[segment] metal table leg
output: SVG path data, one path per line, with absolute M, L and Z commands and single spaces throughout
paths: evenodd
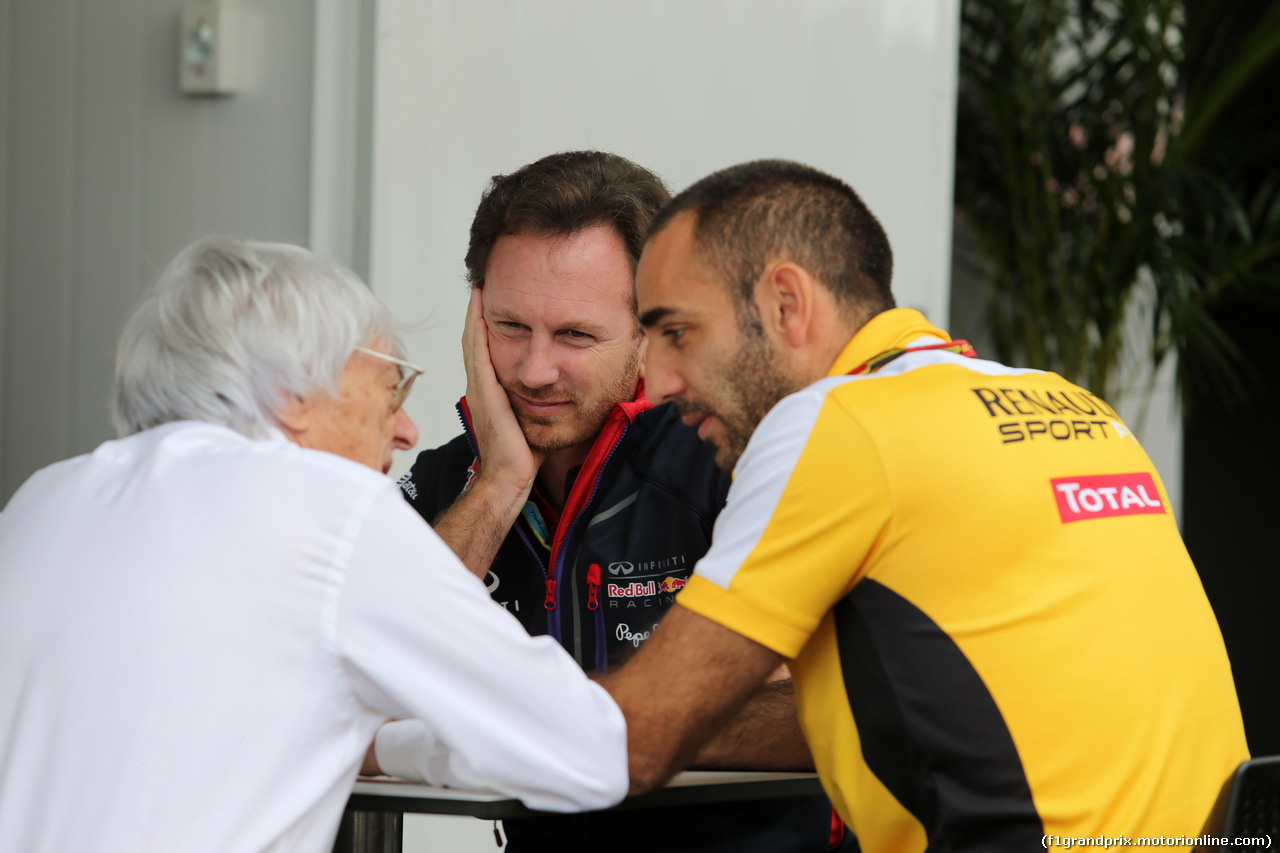
M 403 841 L 403 814 L 392 812 L 344 811 L 333 853 L 401 853 Z

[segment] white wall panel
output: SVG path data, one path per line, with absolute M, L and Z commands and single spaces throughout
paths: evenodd
M 310 191 L 310 247 L 366 277 L 368 270 L 368 206 L 369 146 L 372 133 L 371 121 L 374 3 L 353 4 L 345 0 L 316 0 Z
M 882 220 L 896 249 L 895 287 L 900 303 L 922 308 L 938 322 L 947 322 L 958 13 L 958 0 L 720 0 L 599 3 L 594 0 L 378 0 L 370 277 L 374 288 L 402 318 L 429 321 L 409 342 L 411 356 L 431 366 L 408 403 L 427 448 L 457 434 L 452 405 L 464 388 L 458 342 L 466 299 L 462 262 L 470 219 L 486 179 L 559 149 L 598 148 L 620 153 L 656 170 L 676 191 L 721 166 L 759 157 L 784 157 L 808 162 L 850 181 Z

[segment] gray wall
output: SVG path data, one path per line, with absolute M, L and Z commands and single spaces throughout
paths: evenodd
M 139 293 L 183 245 L 207 233 L 228 233 L 302 243 L 308 239 L 314 0 L 243 0 L 246 83 L 236 96 L 216 99 L 184 97 L 176 88 L 178 0 L 0 0 L 0 341 L 0 506 L 37 467 L 89 450 L 112 435 L 107 408 L 116 334 Z
M 11 0 L 0 0 L 0 508 L 4 505 L 11 490 L 6 488 L 5 467 L 5 441 L 8 405 L 6 392 L 7 316 L 7 272 L 9 132 L 10 50 L 10 24 L 12 8 Z

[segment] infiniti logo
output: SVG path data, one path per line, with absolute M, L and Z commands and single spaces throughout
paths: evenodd
M 634 573 L 640 576 L 645 576 L 663 573 L 669 574 L 679 570 L 688 565 L 686 555 L 675 555 L 654 560 L 644 560 L 636 562 L 628 561 L 619 561 L 608 563 L 608 573 L 615 577 L 620 575 L 629 576 Z

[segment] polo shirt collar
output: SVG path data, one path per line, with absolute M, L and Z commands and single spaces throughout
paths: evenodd
M 952 339 L 946 332 L 934 326 L 918 310 L 906 308 L 893 308 L 876 315 L 859 329 L 842 351 L 828 371 L 828 376 L 837 376 L 846 374 L 888 350 L 903 348 L 919 343 L 949 343 Z M 926 337 L 936 338 L 936 341 L 919 341 Z

